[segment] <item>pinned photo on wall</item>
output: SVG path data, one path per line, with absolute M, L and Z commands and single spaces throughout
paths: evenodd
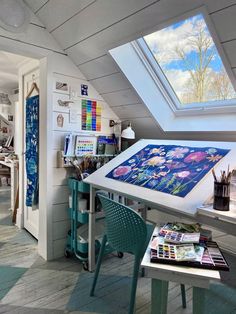
M 56 83 L 55 87 L 56 91 L 61 92 L 67 92 L 69 91 L 68 84 L 69 83 L 56 81 Z
M 8 115 L 8 121 L 12 122 L 14 119 L 13 115 Z
M 58 99 L 57 102 L 59 106 L 64 107 L 69 107 L 70 104 L 74 102 L 70 100 L 65 100 L 65 101 Z
M 82 84 L 81 85 L 81 95 L 84 96 L 88 96 L 88 85 Z
M 78 123 L 78 113 L 77 109 L 70 109 L 69 112 L 69 122 L 72 123 Z
M 64 123 L 64 116 L 62 114 L 58 114 L 57 117 L 57 126 L 61 128 L 63 127 Z

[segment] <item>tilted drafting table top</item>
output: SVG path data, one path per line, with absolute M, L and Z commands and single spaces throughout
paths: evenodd
M 93 186 L 93 187 L 106 190 L 144 203 L 149 206 L 168 212 L 174 212 L 194 217 L 197 212 L 197 208 L 213 195 L 213 177 L 211 171 L 207 173 L 203 179 L 184 197 L 180 197 L 139 186 L 112 179 L 105 177 L 108 173 L 146 146 L 151 144 L 162 145 L 172 145 L 194 147 L 212 147 L 224 149 L 230 149 L 230 152 L 216 164 L 214 168 L 216 173 L 220 174 L 220 170 L 227 170 L 229 164 L 231 169 L 236 167 L 236 142 L 219 142 L 197 141 L 165 140 L 154 140 L 144 139 L 139 141 L 123 152 L 85 179 L 85 181 Z

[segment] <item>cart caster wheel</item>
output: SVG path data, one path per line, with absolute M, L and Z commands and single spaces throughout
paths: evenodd
M 68 258 L 71 257 L 71 253 L 66 249 L 65 248 L 64 255 L 67 259 Z
M 84 262 L 83 265 L 83 269 L 86 271 L 88 271 L 89 267 L 88 266 L 88 262 Z
M 123 252 L 117 252 L 118 259 L 119 258 L 123 258 L 124 255 Z

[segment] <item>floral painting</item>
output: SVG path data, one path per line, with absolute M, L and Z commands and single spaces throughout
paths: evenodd
M 106 177 L 158 191 L 181 197 L 185 197 L 194 187 L 230 150 L 211 147 L 193 147 L 170 145 L 148 145 L 141 150 L 117 167 L 107 174 Z

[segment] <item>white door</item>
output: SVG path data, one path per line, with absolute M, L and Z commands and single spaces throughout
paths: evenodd
M 27 180 L 25 162 L 25 157 L 24 159 L 24 228 L 28 231 L 37 239 L 38 239 L 39 227 L 39 212 L 38 205 L 30 207 L 26 206 L 26 194 Z M 31 87 L 34 80 L 39 88 L 39 69 L 37 69 L 25 75 L 24 76 L 24 128 L 24 151 L 26 150 L 25 147 L 25 123 L 26 109 L 25 105 L 26 101 L 25 100 Z M 37 95 L 37 93 L 35 89 L 31 95 L 32 96 Z

